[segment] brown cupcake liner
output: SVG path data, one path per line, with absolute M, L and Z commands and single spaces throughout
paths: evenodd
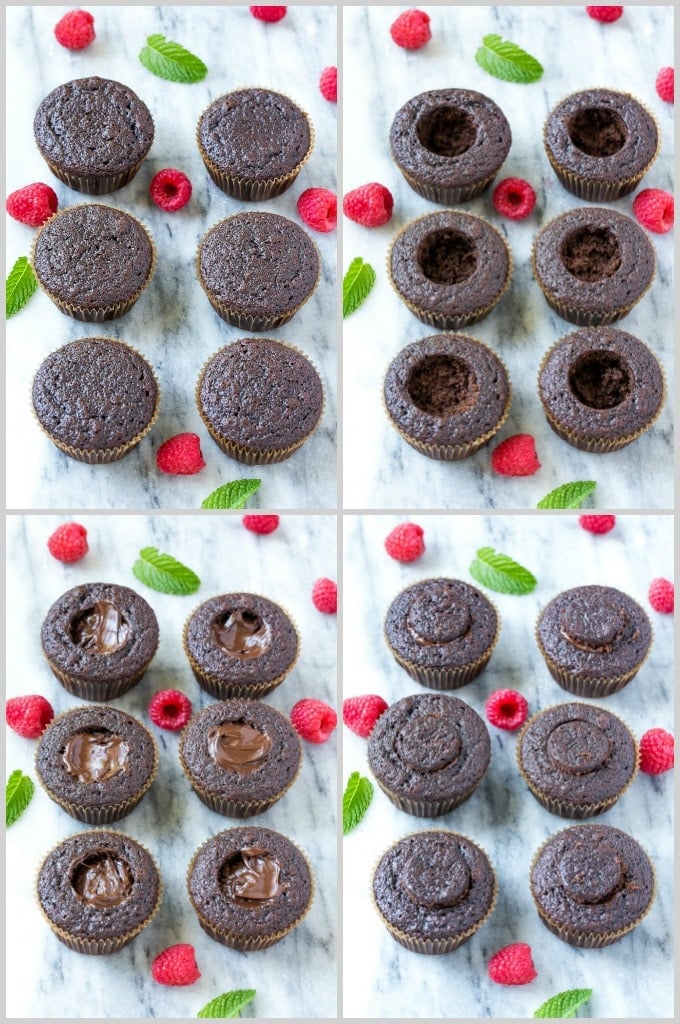
M 48 660 L 48 665 L 65 690 L 74 696 L 90 701 L 105 702 L 115 699 L 127 692 L 141 680 L 147 670 L 148 666 L 134 674 L 115 680 L 107 680 L 101 681 L 80 679 L 57 668 L 52 662 Z
M 146 155 L 130 168 L 115 175 L 101 174 L 80 175 L 67 171 L 43 157 L 51 172 L 61 181 L 71 188 L 82 193 L 99 196 L 109 194 L 120 189 L 129 183 L 135 177 L 146 157 Z
M 397 164 L 399 170 L 410 187 L 418 194 L 429 201 L 448 206 L 468 201 L 481 195 L 489 186 L 497 175 L 498 171 L 479 182 L 459 186 L 429 185 L 425 183 L 419 182 L 405 171 Z
M 457 794 L 453 797 L 427 800 L 418 800 L 410 799 L 389 789 L 382 781 L 376 778 L 377 783 L 388 798 L 398 809 L 413 816 L 428 818 L 439 817 L 448 813 L 466 801 L 474 792 L 482 780 L 477 780 L 464 794 Z

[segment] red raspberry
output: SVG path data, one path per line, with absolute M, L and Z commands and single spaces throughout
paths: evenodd
M 378 695 L 364 695 L 366 696 L 351 697 L 344 700 L 342 714 L 345 725 L 358 736 L 366 738 L 370 735 L 379 717 L 388 709 L 388 705 L 384 699 Z
M 541 467 L 536 453 L 534 437 L 529 434 L 518 434 L 507 438 L 494 449 L 491 456 L 491 462 L 493 470 L 500 475 L 509 476 L 529 476 L 537 472 Z
M 152 962 L 151 971 L 154 980 L 160 984 L 171 986 L 180 986 L 193 984 L 202 976 L 196 963 L 194 946 L 188 944 L 176 944 L 162 951 Z
M 6 723 L 17 733 L 23 737 L 30 739 L 37 739 L 54 717 L 54 710 L 48 701 L 40 695 L 29 695 L 11 698 L 6 701 Z
M 536 202 L 536 194 L 532 186 L 525 179 L 515 178 L 508 178 L 503 180 L 495 187 L 492 198 L 493 205 L 498 213 L 513 220 L 524 219 L 532 213 Z
M 416 9 L 412 9 L 402 13 L 390 27 L 390 34 L 394 42 L 404 49 L 413 50 L 421 48 L 431 39 L 430 18 L 425 12 Z
M 654 775 L 663 773 L 674 767 L 674 736 L 662 728 L 652 728 L 644 733 L 639 743 L 640 759 L 640 771 Z
M 65 563 L 73 563 L 83 558 L 89 549 L 87 541 L 87 531 L 82 525 L 74 522 L 60 525 L 51 535 L 47 542 L 48 549 L 54 558 Z
M 94 19 L 91 14 L 83 10 L 74 10 L 65 14 L 55 27 L 54 32 L 58 42 L 63 46 L 72 50 L 84 49 L 95 40 Z
M 323 702 L 317 699 L 307 698 L 297 702 L 291 710 L 290 715 L 291 723 L 302 738 L 313 743 L 323 743 L 327 741 L 337 724 L 337 716 L 335 710 Z
M 149 703 L 148 711 L 150 719 L 157 727 L 173 731 L 178 731 L 186 725 L 191 716 L 192 706 L 190 700 L 181 692 L 169 689 L 156 692 Z
M 247 514 L 242 517 L 242 522 L 244 527 L 251 532 L 264 535 L 274 532 L 279 527 L 279 516 L 274 514 L 270 515 Z
M 319 88 L 323 97 L 330 102 L 337 102 L 337 67 L 330 66 L 323 69 L 319 82 Z
M 640 224 L 648 230 L 657 233 L 667 233 L 672 229 L 674 222 L 674 197 L 669 193 L 660 189 L 643 189 L 635 198 L 633 202 L 633 213 Z
M 40 227 L 57 211 L 58 203 L 57 195 L 51 187 L 41 182 L 37 182 L 23 187 L 10 194 L 6 200 L 6 212 L 14 219 L 26 225 L 33 227 Z
M 384 543 L 385 548 L 389 556 L 402 563 L 408 563 L 416 560 L 421 557 L 425 550 L 424 533 L 423 528 L 413 523 L 402 523 L 395 527 L 387 536 Z
M 175 212 L 183 208 L 190 200 L 192 193 L 192 186 L 188 177 L 181 171 L 171 168 L 167 168 L 159 171 L 152 179 L 149 186 L 150 197 L 156 205 L 166 212 Z
M 343 202 L 343 212 L 348 219 L 367 227 L 380 227 L 389 221 L 392 215 L 394 203 L 393 198 L 388 189 L 379 183 L 370 183 L 346 193 Z
M 326 614 L 337 614 L 337 584 L 333 581 L 327 578 L 320 578 L 314 584 L 312 590 L 312 601 L 317 610 Z
M 297 201 L 297 209 L 301 218 L 306 225 L 314 230 L 326 233 L 335 230 L 337 223 L 337 196 L 331 191 L 324 188 L 309 188 L 302 192 Z
M 615 527 L 616 521 L 616 515 L 585 514 L 579 517 L 579 523 L 582 528 L 587 531 L 594 534 L 604 534 L 609 532 Z
M 665 102 L 674 103 L 674 67 L 664 67 L 658 73 L 655 84 L 656 90 L 660 98 Z
M 659 613 L 670 614 L 674 612 L 674 584 L 670 581 L 663 578 L 655 578 L 650 585 L 648 595 L 650 603 L 653 609 Z
M 533 963 L 531 947 L 525 943 L 514 943 L 497 951 L 490 959 L 488 965 L 488 972 L 491 979 L 498 984 L 511 985 L 526 985 L 538 976 Z
M 201 471 L 206 464 L 203 458 L 200 446 L 200 438 L 196 434 L 188 432 L 176 435 L 167 440 L 159 447 L 156 457 L 157 466 L 161 472 L 176 475 L 192 475 Z
M 250 12 L 256 19 L 270 23 L 274 23 L 282 20 L 285 16 L 288 8 L 284 6 L 249 6 Z
M 611 23 L 618 20 L 623 14 L 624 9 L 623 6 L 611 6 L 586 6 L 585 10 L 590 17 L 597 21 L 605 23 Z
M 526 719 L 528 712 L 528 704 L 523 695 L 514 690 L 507 689 L 491 692 L 485 703 L 485 711 L 488 721 L 498 728 L 511 731 L 520 727 Z

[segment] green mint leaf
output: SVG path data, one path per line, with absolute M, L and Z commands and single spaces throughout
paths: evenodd
M 139 55 L 139 60 L 150 71 L 159 77 L 173 82 L 194 83 L 201 81 L 208 74 L 208 69 L 202 60 L 175 42 L 166 40 L 162 34 L 155 34 L 147 37 L 147 45 L 143 47 Z
M 146 547 L 140 550 L 140 556 L 134 564 L 132 570 L 135 577 L 147 586 L 162 593 L 177 595 L 187 595 L 196 592 L 200 586 L 200 579 L 193 571 L 169 555 L 160 552 L 154 547 Z
M 469 570 L 474 579 L 485 587 L 505 594 L 522 595 L 532 592 L 538 584 L 535 576 L 528 570 L 504 554 L 495 552 L 494 548 L 484 547 L 477 551 L 477 557 L 472 563 Z
M 343 797 L 343 835 L 347 834 L 359 824 L 372 800 L 373 792 L 373 786 L 371 782 L 357 771 L 350 775 Z
M 37 281 L 27 256 L 22 256 L 17 259 L 6 281 L 6 318 L 8 319 L 18 313 L 33 295 L 37 288 Z
M 31 801 L 35 788 L 31 779 L 20 770 L 16 770 L 11 773 L 6 785 L 6 827 L 12 825 L 21 815 Z
M 536 507 L 540 509 L 572 509 L 581 507 L 583 500 L 594 491 L 597 485 L 595 481 L 575 481 L 559 486 L 550 492 L 538 502 Z
M 532 56 L 515 44 L 504 40 L 498 34 L 490 34 L 483 37 L 483 44 L 477 51 L 475 55 L 476 62 L 488 73 L 504 81 L 520 83 L 532 83 L 541 78 L 544 69 L 540 63 Z
M 234 990 L 216 997 L 204 1006 L 197 1014 L 197 1018 L 234 1018 L 239 1016 L 242 1009 L 253 1000 L 256 994 L 256 990 Z
M 545 1001 L 533 1014 L 533 1018 L 573 1018 L 576 1014 L 576 1010 L 586 1002 L 592 995 L 593 989 L 570 989 L 559 993 Z
M 202 503 L 201 507 L 205 509 L 241 509 L 246 507 L 246 499 L 257 491 L 261 484 L 261 479 L 247 478 L 227 483 L 214 490 Z
M 351 263 L 343 279 L 343 317 L 346 317 L 357 309 L 364 301 L 372 289 L 376 279 L 374 268 L 360 257 L 356 257 Z

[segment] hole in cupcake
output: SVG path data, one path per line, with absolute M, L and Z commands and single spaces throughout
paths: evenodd
M 259 657 L 269 648 L 271 639 L 271 631 L 269 625 L 254 612 L 247 609 L 228 610 L 217 617 L 213 624 L 212 632 L 216 643 L 228 654 L 238 658 L 247 659 Z
M 103 909 L 120 905 L 130 894 L 133 883 L 133 876 L 129 864 L 116 852 L 109 850 L 99 850 L 79 860 L 72 866 L 69 877 L 71 885 L 79 901 L 96 909 Z
M 477 257 L 473 243 L 467 236 L 456 230 L 447 229 L 430 232 L 420 244 L 417 255 L 417 261 L 425 277 L 437 284 L 455 285 L 468 279 L 475 271 L 477 264 Z
M 441 105 L 428 110 L 418 120 L 415 128 L 418 139 L 427 150 L 441 156 L 450 157 L 457 156 L 469 150 L 476 140 L 477 131 L 473 118 L 464 110 L 453 106 Z
M 608 351 L 596 351 L 584 355 L 574 363 L 569 372 L 569 385 L 572 392 L 581 403 L 593 409 L 609 409 L 618 406 L 631 394 L 633 387 L 633 376 L 626 361 L 616 354 Z
M 267 735 L 244 721 L 228 721 L 209 729 L 207 739 L 209 752 L 214 761 L 223 768 L 243 774 L 253 771 L 264 763 L 272 746 L 272 741 Z
M 67 773 L 82 783 L 98 782 L 110 779 L 127 769 L 129 754 L 129 745 L 123 738 L 105 729 L 94 729 L 76 732 L 70 736 L 62 753 L 62 763 Z
M 74 643 L 83 649 L 105 654 L 115 652 L 124 646 L 130 633 L 130 626 L 118 608 L 109 601 L 100 600 L 92 607 L 85 610 L 73 619 L 71 625 L 71 637 Z
M 469 366 L 455 357 L 443 354 L 425 356 L 412 370 L 406 382 L 406 389 L 412 401 L 419 409 L 434 416 L 449 417 L 460 414 L 472 408 L 479 399 L 479 387 L 476 376 Z
M 621 256 L 618 242 L 614 233 L 605 227 L 584 226 L 569 233 L 562 242 L 561 253 L 562 262 L 569 272 L 581 280 L 594 282 L 604 280 L 613 276 L 618 270 L 621 264 Z
M 282 892 L 280 878 L 281 866 L 277 860 L 264 849 L 249 847 L 235 852 L 224 861 L 219 870 L 219 885 L 231 900 L 241 906 L 247 907 L 270 902 Z
M 573 115 L 568 124 L 567 130 L 572 143 L 585 154 L 598 158 L 610 156 L 620 151 L 627 138 L 626 124 L 616 111 L 606 108 L 588 108 Z

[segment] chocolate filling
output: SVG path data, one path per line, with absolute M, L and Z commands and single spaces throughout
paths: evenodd
M 421 359 L 411 372 L 406 383 L 406 389 L 413 403 L 424 412 L 435 416 L 448 417 L 460 414 L 474 407 L 478 401 L 480 392 L 478 381 L 471 367 L 462 361 L 452 356 L 441 354 L 428 356 Z
M 208 730 L 208 750 L 214 761 L 223 768 L 242 774 L 246 774 L 260 767 L 266 760 L 273 743 L 265 733 L 242 721 L 229 721 Z
M 417 256 L 418 265 L 427 279 L 437 284 L 452 285 L 464 282 L 475 272 L 477 265 L 477 257 L 474 244 L 468 236 L 454 229 L 444 229 L 428 233 L 418 247 Z
M 71 635 L 74 643 L 81 648 L 103 654 L 111 653 L 120 649 L 126 642 L 130 629 L 129 625 L 118 608 L 109 601 L 102 599 L 76 617 L 71 624 Z
M 281 864 L 264 849 L 248 847 L 227 858 L 221 868 L 219 878 L 220 886 L 233 902 L 240 906 L 248 908 L 272 902 L 284 890 L 280 881 Z
M 569 386 L 576 398 L 586 406 L 596 409 L 609 409 L 618 406 L 631 394 L 633 387 L 633 375 L 627 362 L 620 356 L 608 351 L 595 351 L 581 356 L 572 366 L 569 373 Z
M 99 850 L 76 862 L 71 868 L 70 881 L 79 901 L 96 909 L 119 906 L 130 894 L 133 883 L 132 873 L 127 862 L 114 851 Z
M 574 114 L 568 123 L 567 130 L 572 143 L 585 154 L 597 158 L 608 157 L 620 151 L 627 139 L 627 130 L 624 121 L 616 111 L 608 108 L 587 108 Z
M 469 150 L 476 140 L 477 131 L 473 118 L 464 110 L 453 106 L 441 105 L 428 110 L 418 119 L 415 129 L 419 141 L 428 150 L 438 155 L 449 157 L 455 157 Z
M 114 777 L 128 768 L 130 748 L 128 743 L 120 736 L 107 729 L 82 730 L 70 736 L 62 753 L 62 764 L 69 775 L 78 779 L 80 783 L 86 783 L 105 781 Z
M 613 277 L 621 265 L 622 260 L 618 241 L 614 233 L 605 227 L 596 228 L 588 226 L 584 226 L 573 231 L 566 235 L 563 241 L 560 255 L 565 268 L 576 277 L 584 281 L 594 282 Z
M 215 620 L 212 631 L 216 644 L 229 655 L 242 659 L 250 659 L 259 657 L 269 648 L 271 640 L 271 630 L 268 624 L 255 613 L 246 609 L 236 609 L 227 611 Z

